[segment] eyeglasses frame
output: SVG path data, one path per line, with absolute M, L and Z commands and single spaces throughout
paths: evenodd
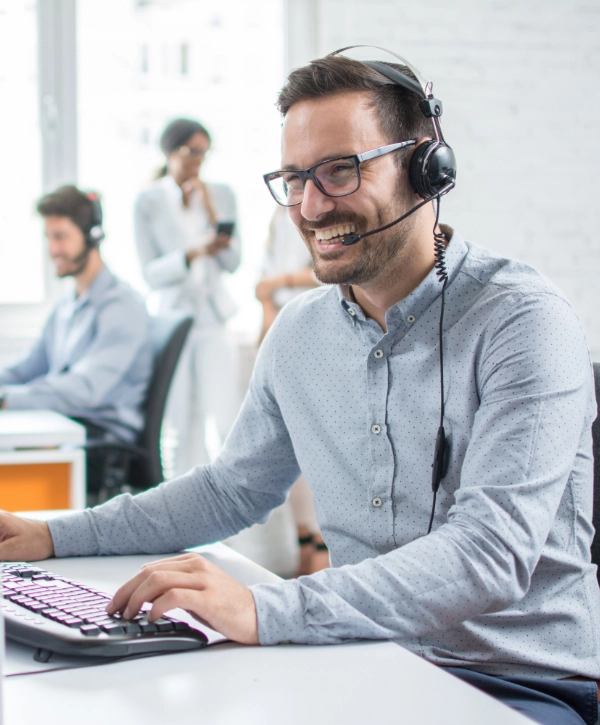
M 324 160 L 305 170 L 293 169 L 284 169 L 264 174 L 263 178 L 271 194 L 276 202 L 281 206 L 288 208 L 301 204 L 302 200 L 293 204 L 282 204 L 278 199 L 270 186 L 270 181 L 283 173 L 293 172 L 299 175 L 302 182 L 302 186 L 303 192 L 307 181 L 309 178 L 324 195 L 334 198 L 338 198 L 350 195 L 359 190 L 361 183 L 360 164 L 417 143 L 416 139 L 387 145 L 373 149 L 364 153 L 332 158 Z M 331 194 L 326 191 L 316 176 L 316 169 L 325 164 L 339 160 L 351 160 L 356 170 L 358 181 L 358 185 L 353 191 L 340 194 Z
M 186 143 L 177 149 L 177 153 L 183 158 L 190 158 L 204 159 L 204 158 L 210 150 L 210 148 L 206 150 L 194 149 L 190 148 Z

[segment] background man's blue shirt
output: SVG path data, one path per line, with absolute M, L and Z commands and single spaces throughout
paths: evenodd
M 151 373 L 152 353 L 149 335 L 149 317 L 142 299 L 127 285 L 112 275 L 107 268 L 102 267 L 88 290 L 77 298 L 72 290 L 60 299 L 46 323 L 42 333 L 25 359 L 11 367 L 0 371 L 0 384 L 5 386 L 7 407 L 14 409 L 51 409 L 68 416 L 82 418 L 110 431 L 123 440 L 135 441 L 143 423 L 142 407 Z
M 451 441 L 451 464 L 439 491 L 432 535 L 425 537 L 431 505 L 431 466 L 439 415 L 439 364 L 438 327 L 441 287 L 433 271 L 411 294 L 388 311 L 386 333 L 338 288 L 322 288 L 305 294 L 285 307 L 262 346 L 244 407 L 216 462 L 134 498 L 124 495 L 99 508 L 49 522 L 57 555 L 170 551 L 226 537 L 266 516 L 282 501 L 301 470 L 311 485 L 321 530 L 330 549 L 333 568 L 297 580 L 253 587 L 261 642 L 333 643 L 352 638 L 393 639 L 437 664 L 472 667 L 492 674 L 599 677 L 600 600 L 594 565 L 590 564 L 592 489 L 591 425 L 596 413 L 591 365 L 581 325 L 561 293 L 528 266 L 492 254 L 453 235 L 446 253 L 450 279 L 444 329 L 446 411 L 445 426 Z

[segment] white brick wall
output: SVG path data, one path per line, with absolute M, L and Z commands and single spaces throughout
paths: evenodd
M 443 202 L 442 217 L 468 238 L 496 251 L 532 263 L 565 291 L 581 318 L 595 359 L 600 361 L 600 246 L 598 239 L 600 208 L 600 186 L 598 179 L 600 152 L 600 2 L 596 0 L 470 0 L 403 2 L 391 0 L 310 0 L 319 55 L 351 43 L 370 43 L 387 47 L 405 56 L 433 81 L 436 94 L 444 103 L 444 131 L 458 158 L 458 187 Z

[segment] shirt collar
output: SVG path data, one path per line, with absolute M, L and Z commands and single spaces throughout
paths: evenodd
M 411 326 L 421 317 L 426 310 L 441 294 L 443 285 L 438 279 L 435 266 L 420 284 L 406 297 L 390 308 L 386 314 L 386 321 L 389 332 L 401 323 Z M 468 247 L 462 238 L 450 227 L 446 225 L 440 225 L 441 229 L 450 241 L 446 247 L 445 258 L 445 264 L 448 274 L 448 287 L 452 284 L 468 252 Z M 352 300 L 348 285 L 338 285 L 338 294 L 341 305 L 345 312 L 354 320 L 366 321 L 366 317 L 360 306 Z
M 105 264 L 97 274 L 89 288 L 82 293 L 78 298 L 74 289 L 72 292 L 72 302 L 74 309 L 78 309 L 89 302 L 92 304 L 96 303 L 105 296 L 106 291 L 115 284 L 116 279 Z

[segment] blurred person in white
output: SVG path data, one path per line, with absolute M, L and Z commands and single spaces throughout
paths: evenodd
M 113 437 L 135 443 L 143 425 L 142 407 L 151 372 L 152 356 L 149 338 L 149 317 L 141 297 L 109 271 L 103 261 L 98 247 L 103 238 L 101 205 L 96 194 L 86 194 L 70 184 L 40 198 L 36 210 L 43 217 L 49 252 L 58 277 L 73 277 L 74 285 L 59 300 L 45 324 L 42 333 L 24 359 L 12 366 L 0 371 L 0 398 L 2 407 L 10 409 L 51 409 L 77 420 L 86 426 L 88 438 Z M 88 455 L 88 491 L 95 494 L 100 484 L 102 462 Z
M 297 228 L 291 220 L 287 208 L 278 206 L 275 210 L 271 221 L 267 243 L 262 277 L 256 288 L 255 293 L 263 308 L 263 321 L 259 338 L 259 346 L 282 307 L 303 292 L 318 286 L 314 273 L 311 254 L 298 232 Z M 322 536 L 317 522 L 311 490 L 304 476 L 301 476 L 291 489 L 289 499 L 297 531 L 300 554 L 299 563 L 297 576 L 313 573 L 329 566 L 328 550 Z
M 138 195 L 135 207 L 135 234 L 137 247 L 146 281 L 157 294 L 159 311 L 181 310 L 189 312 L 195 320 L 177 370 L 169 398 L 166 417 L 177 431 L 178 441 L 174 472 L 179 475 L 196 465 L 209 462 L 210 458 L 206 442 L 207 420 L 212 417 L 222 444 L 235 418 L 239 407 L 237 354 L 226 328 L 226 322 L 237 309 L 223 282 L 223 273 L 232 273 L 238 268 L 240 260 L 240 242 L 236 229 L 236 202 L 232 191 L 228 185 L 203 182 L 199 177 L 201 166 L 211 146 L 211 138 L 205 127 L 195 120 L 179 118 L 168 124 L 161 135 L 160 146 L 167 162 L 155 181 Z M 233 223 L 233 229 L 226 233 L 217 231 L 221 222 Z

